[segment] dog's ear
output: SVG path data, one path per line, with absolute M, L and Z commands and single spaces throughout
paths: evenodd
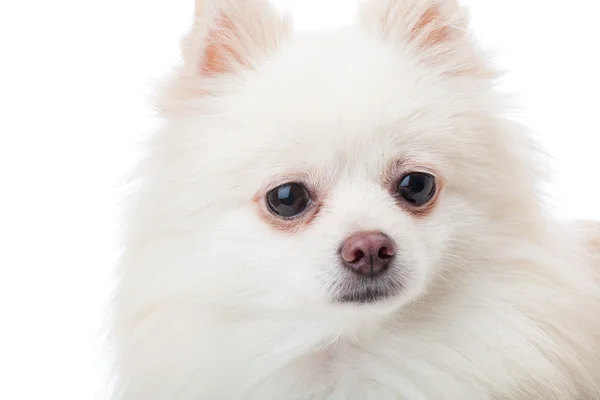
M 453 75 L 462 75 L 471 73 L 488 75 L 482 63 L 482 59 L 471 39 L 468 27 L 468 17 L 465 9 L 459 5 L 457 0 L 366 0 L 361 11 L 361 20 L 366 28 L 384 40 L 394 43 L 402 43 L 411 51 L 417 54 L 427 64 L 444 68 L 444 72 Z
M 222 74 L 231 73 L 242 68 L 250 68 L 277 47 L 282 38 L 286 36 L 289 31 L 287 21 L 282 17 L 264 0 L 196 0 L 195 20 L 192 30 L 183 43 L 183 53 L 188 73 L 200 76 L 217 76 Z

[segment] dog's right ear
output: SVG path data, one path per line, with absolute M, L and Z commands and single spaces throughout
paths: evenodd
M 225 74 L 234 73 L 241 69 L 250 69 L 273 51 L 284 37 L 289 33 L 289 25 L 285 19 L 264 0 L 196 0 L 195 18 L 193 27 L 183 44 L 183 50 L 187 74 L 203 77 L 213 77 Z
M 423 63 L 438 69 L 446 75 L 457 76 L 471 76 L 485 78 L 495 77 L 495 73 L 488 67 L 471 38 L 466 10 L 457 0 L 368 0 L 363 4 L 360 15 L 364 26 L 379 38 L 391 43 L 402 44 L 420 58 Z

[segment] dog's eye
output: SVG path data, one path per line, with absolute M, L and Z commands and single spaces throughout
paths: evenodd
M 270 209 L 276 215 L 286 218 L 291 218 L 297 216 L 303 212 L 309 204 L 311 200 L 308 192 L 305 187 L 297 183 L 288 183 L 273 189 L 267 196 L 267 202 Z
M 418 172 L 414 172 L 406 175 L 399 182 L 397 189 L 399 195 L 406 201 L 415 206 L 420 206 L 432 200 L 435 194 L 436 187 L 435 184 L 435 178 L 430 174 Z

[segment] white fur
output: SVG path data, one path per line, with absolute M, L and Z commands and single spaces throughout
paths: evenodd
M 242 29 L 235 45 L 242 46 L 246 63 L 227 74 L 204 76 L 197 71 L 211 19 L 199 16 L 184 47 L 185 63 L 161 93 L 159 104 L 165 118 L 164 127 L 152 137 L 146 159 L 136 172 L 140 184 L 129 202 L 124 252 L 119 270 L 114 323 L 116 370 L 119 389 L 115 397 L 124 400 L 235 399 L 413 399 L 548 399 L 600 399 L 600 289 L 597 264 L 586 237 L 588 231 L 553 220 L 544 210 L 538 190 L 544 176 L 542 157 L 524 130 L 503 117 L 506 102 L 494 91 L 493 72 L 469 38 L 463 11 L 450 0 L 369 0 L 355 27 L 329 32 L 291 34 L 282 21 L 251 0 L 212 2 L 207 7 L 238 7 L 234 18 Z M 328 291 L 340 274 L 335 252 L 343 239 L 354 231 L 380 229 L 396 240 L 406 271 L 406 290 L 395 298 L 369 305 L 334 304 Z M 308 171 L 326 186 L 327 196 L 316 219 L 296 233 L 280 232 L 259 216 L 253 198 L 268 181 L 284 173 Z M 415 218 L 396 204 L 380 183 L 385 167 L 400 159 L 439 170 L 445 185 L 433 213 Z M 408 35 L 415 18 L 436 2 L 453 33 L 444 44 L 427 47 Z M 269 43 L 254 40 L 258 31 Z

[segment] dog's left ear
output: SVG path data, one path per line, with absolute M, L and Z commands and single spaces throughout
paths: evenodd
M 468 26 L 468 17 L 465 9 L 459 5 L 457 0 L 366 0 L 360 14 L 363 25 L 381 39 L 393 43 L 402 44 L 428 65 L 442 69 L 444 73 L 451 75 L 475 74 L 480 75 L 485 73 L 481 57 L 470 37 Z
M 272 53 L 291 32 L 291 24 L 272 7 L 267 0 L 196 0 L 196 6 L 193 25 L 182 41 L 183 64 L 174 77 L 165 86 L 156 104 L 157 108 L 163 112 L 179 112 L 187 110 L 186 101 L 206 96 L 215 90 L 215 79 L 226 78 L 254 68 Z
M 266 0 L 196 0 L 195 21 L 192 29 L 183 45 L 183 53 L 190 72 L 202 77 L 211 77 L 234 72 L 240 69 L 251 69 L 254 63 L 260 62 L 261 57 L 265 57 L 276 48 L 279 42 L 290 31 L 286 20 L 275 11 Z

